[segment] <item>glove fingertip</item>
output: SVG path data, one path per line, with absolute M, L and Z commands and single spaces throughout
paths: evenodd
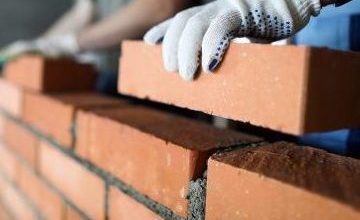
M 162 34 L 158 33 L 157 29 L 156 28 L 156 27 L 150 30 L 144 35 L 143 39 L 145 42 L 146 43 L 150 45 L 155 45 L 161 43 L 164 37 Z
M 223 60 L 219 57 L 212 57 L 214 58 L 210 58 L 209 61 L 205 62 L 204 61 L 203 67 L 203 71 L 207 73 L 213 73 L 217 68 L 221 62 Z
M 181 68 L 180 66 L 179 71 L 179 73 L 182 79 L 187 80 L 185 81 L 190 81 L 194 80 L 195 75 L 197 70 L 197 68 Z

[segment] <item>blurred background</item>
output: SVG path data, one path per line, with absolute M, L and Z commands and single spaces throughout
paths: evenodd
M 0 48 L 15 41 L 16 40 L 25 39 L 32 39 L 38 36 L 42 33 L 58 18 L 68 9 L 72 6 L 73 0 L 0 0 L 1 5 L 0 8 L 0 28 L 1 32 L 0 37 Z

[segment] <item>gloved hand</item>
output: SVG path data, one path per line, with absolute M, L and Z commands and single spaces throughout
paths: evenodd
M 20 55 L 28 52 L 33 51 L 36 49 L 36 45 L 35 41 L 18 41 L 11 44 L 0 51 L 0 61 L 3 62 L 15 58 Z
M 78 44 L 76 35 L 74 34 L 68 34 L 64 35 L 54 36 L 46 38 L 41 38 L 35 41 L 36 49 L 35 47 L 35 52 L 38 52 L 48 57 L 72 56 L 80 52 L 80 49 Z
M 199 66 L 199 57 L 201 52 L 202 58 L 202 67 L 207 72 L 212 72 L 218 65 L 221 61 L 231 39 L 238 37 L 250 37 L 262 39 L 271 42 L 289 37 L 304 27 L 309 21 L 312 16 L 317 16 L 321 10 L 320 0 L 218 0 L 209 4 L 188 9 L 179 13 L 173 18 L 166 21 L 154 27 L 145 34 L 144 41 L 150 44 L 155 44 L 163 39 L 163 58 L 166 71 L 174 72 L 178 70 L 182 78 L 188 80 L 192 80 Z

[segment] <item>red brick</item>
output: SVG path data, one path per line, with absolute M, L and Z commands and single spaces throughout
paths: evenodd
M 73 143 L 73 131 L 74 121 L 77 110 L 81 108 L 83 109 L 110 106 L 116 106 L 121 103 L 119 100 L 103 96 L 93 93 L 75 93 L 51 95 L 35 94 L 26 93 L 25 97 L 24 106 L 24 120 L 46 135 L 54 139 L 59 143 L 67 147 L 72 147 Z
M 187 201 L 186 197 L 189 182 L 197 178 L 204 172 L 207 158 L 217 147 L 240 143 L 258 141 L 259 139 L 235 132 L 215 129 L 211 126 L 157 111 L 139 107 L 128 107 L 85 112 L 79 113 L 78 130 L 85 129 L 86 132 L 79 133 L 79 140 L 84 140 L 76 145 L 77 153 L 130 185 L 140 192 L 170 208 L 182 216 L 186 216 L 187 208 Z M 85 138 L 80 136 L 85 133 Z
M 96 74 L 95 76 L 94 69 L 89 65 L 79 64 L 71 60 L 62 58 L 63 59 L 48 59 L 40 56 L 30 55 L 25 55 L 6 65 L 4 72 L 5 78 L 25 88 L 37 91 L 46 92 L 61 92 L 79 90 L 90 90 L 94 89 Z
M 3 138 L 4 132 L 5 121 L 5 117 L 0 113 L 0 139 Z
M 141 98 L 145 98 L 161 102 L 201 111 L 223 117 L 250 123 L 293 134 L 301 134 L 305 132 L 323 131 L 344 128 L 358 128 L 360 124 L 360 94 L 359 89 L 360 75 L 358 71 L 360 67 L 360 54 L 335 51 L 324 49 L 289 46 L 276 46 L 252 44 L 248 45 L 231 44 L 223 63 L 215 74 L 202 73 L 194 82 L 187 82 L 181 79 L 178 74 L 169 74 L 164 70 L 160 47 L 149 46 L 139 42 L 125 42 L 122 47 L 123 53 L 120 66 L 119 89 L 120 93 Z
M 4 173 L 7 177 L 8 178 L 12 180 L 17 180 L 18 178 L 19 165 L 18 162 L 12 153 L 6 148 L 4 144 L 0 141 L 0 172 Z
M 19 192 L 15 190 L 15 189 L 10 183 L 5 181 L 0 177 L 0 186 L 2 187 L 0 191 L 0 199 L 3 205 L 4 204 L 8 208 L 11 215 L 15 217 L 15 219 L 24 219 L 28 220 L 37 219 L 36 215 L 29 205 L 27 204 L 25 200 Z
M 16 117 L 20 117 L 22 116 L 23 106 L 24 91 L 18 86 L 1 78 L 0 79 L 0 108 L 10 114 Z
M 92 219 L 104 219 L 105 183 L 97 176 L 89 171 L 76 161 L 72 159 L 45 143 L 42 143 L 40 153 L 40 170 L 44 177 L 48 180 L 67 197 L 72 201 Z
M 27 168 L 23 165 L 20 170 L 20 178 L 19 185 L 21 189 L 38 209 L 39 211 L 40 209 L 45 219 L 55 219 L 53 220 L 60 219 L 58 220 L 64 219 L 65 213 L 65 206 L 60 196 L 51 190 L 43 181 Z
M 4 137 L 4 141 L 8 147 L 12 149 L 21 157 L 26 161 L 34 168 L 36 168 L 37 162 L 37 157 L 39 145 L 40 144 L 38 139 L 29 131 L 22 127 L 18 124 L 15 122 L 11 120 L 6 120 L 5 127 Z
M 68 220 L 83 220 L 82 216 L 76 211 L 72 208 L 68 206 L 67 205 L 66 211 L 66 215 L 65 219 Z
M 3 220 L 12 220 L 12 218 L 7 208 L 2 205 L 0 200 L 0 219 Z
M 113 187 L 110 188 L 109 199 L 109 219 L 117 220 L 138 219 L 144 219 L 148 220 L 155 219 L 162 219 L 162 218 L 141 204 L 136 201 L 132 198 L 126 195 L 117 189 Z
M 266 146 L 245 148 L 213 156 L 209 161 L 207 191 L 206 212 L 206 219 L 335 219 L 360 219 L 360 161 L 353 159 L 331 154 L 324 151 L 308 147 L 301 147 L 282 142 Z

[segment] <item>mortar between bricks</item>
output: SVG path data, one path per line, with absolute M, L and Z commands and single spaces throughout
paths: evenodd
M 256 142 L 260 139 L 231 131 L 223 131 L 204 124 L 195 122 L 168 114 L 139 107 L 118 108 L 95 111 L 80 111 L 78 119 L 78 128 L 85 131 L 83 138 L 80 134 L 75 150 L 83 157 L 91 161 L 96 165 L 109 172 L 151 198 L 174 210 L 179 215 L 186 216 L 188 202 L 186 197 L 190 181 L 200 177 L 205 170 L 207 157 L 218 148 L 234 144 L 243 144 Z
M 6 113 L 2 111 L 6 116 L 15 121 L 25 128 L 31 131 L 35 135 L 41 139 L 46 142 L 52 147 L 58 150 L 75 161 L 80 164 L 88 170 L 103 179 L 106 184 L 116 186 L 120 190 L 133 198 L 137 201 L 149 208 L 149 209 L 163 217 L 165 219 L 182 219 L 175 214 L 169 209 L 139 193 L 137 191 L 120 180 L 112 176 L 107 172 L 98 168 L 91 163 L 78 157 L 74 152 L 58 144 L 52 140 L 47 137 L 42 135 L 40 132 L 28 125 Z M 73 205 L 71 201 L 64 197 L 62 193 L 57 190 L 59 189 L 53 189 L 62 196 L 63 200 L 71 207 L 75 208 L 78 212 L 83 213 L 83 212 Z M 84 219 L 90 219 L 84 214 L 82 215 Z

